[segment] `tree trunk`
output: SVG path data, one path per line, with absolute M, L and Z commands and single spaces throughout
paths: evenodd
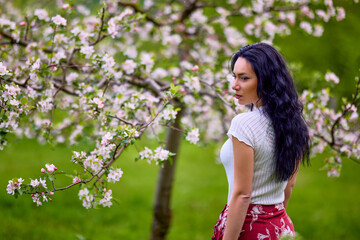
M 170 226 L 171 220 L 171 211 L 170 204 L 172 187 L 173 183 L 177 157 L 182 133 L 172 128 L 169 128 L 167 133 L 166 144 L 166 149 L 173 153 L 177 154 L 172 157 L 172 165 L 169 161 L 165 161 L 163 168 L 161 168 L 158 177 L 157 187 L 156 191 L 154 207 L 154 212 L 152 230 L 151 240 L 165 240 Z M 173 126 L 176 128 L 180 128 L 180 123 L 184 109 L 177 113 L 177 117 Z

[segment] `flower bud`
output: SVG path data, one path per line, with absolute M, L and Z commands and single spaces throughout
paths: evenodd
M 43 168 L 41 168 L 41 172 L 44 173 L 45 173 L 45 169 Z
M 198 71 L 199 69 L 199 67 L 197 66 L 195 66 L 191 68 L 191 71 Z

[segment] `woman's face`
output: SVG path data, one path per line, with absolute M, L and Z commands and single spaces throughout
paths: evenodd
M 252 67 L 251 63 L 246 60 L 245 58 L 239 57 L 235 63 L 233 71 L 234 77 L 234 82 L 231 89 L 235 90 L 235 98 L 237 99 L 239 104 L 243 105 L 247 105 L 252 103 L 257 107 L 262 104 L 256 101 L 260 98 L 258 98 L 257 93 L 257 77 Z

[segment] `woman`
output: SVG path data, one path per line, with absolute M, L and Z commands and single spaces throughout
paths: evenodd
M 302 105 L 299 101 L 291 76 L 281 55 L 270 45 L 263 43 L 256 43 L 242 48 L 232 57 L 231 68 L 235 79 L 232 87 L 235 92 L 235 97 L 241 105 L 250 105 L 251 111 L 237 115 L 232 121 L 228 134 L 229 138 L 222 147 L 220 157 L 226 171 L 229 184 L 228 200 L 214 228 L 213 240 L 258 239 L 277 239 L 282 235 L 294 235 L 294 227 L 285 210 L 295 181 L 300 162 L 309 163 L 309 133 L 302 114 Z

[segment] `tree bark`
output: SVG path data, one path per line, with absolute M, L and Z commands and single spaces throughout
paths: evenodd
M 172 216 L 171 211 L 170 204 L 172 187 L 173 183 L 177 156 L 179 151 L 179 147 L 182 133 L 172 128 L 169 128 L 167 133 L 166 144 L 166 149 L 173 153 L 177 154 L 172 157 L 172 165 L 169 161 L 165 161 L 163 168 L 161 168 L 159 172 L 154 206 L 154 212 L 152 229 L 151 240 L 165 240 L 170 226 Z M 180 128 L 180 123 L 184 110 L 183 108 L 178 114 L 173 127 Z

